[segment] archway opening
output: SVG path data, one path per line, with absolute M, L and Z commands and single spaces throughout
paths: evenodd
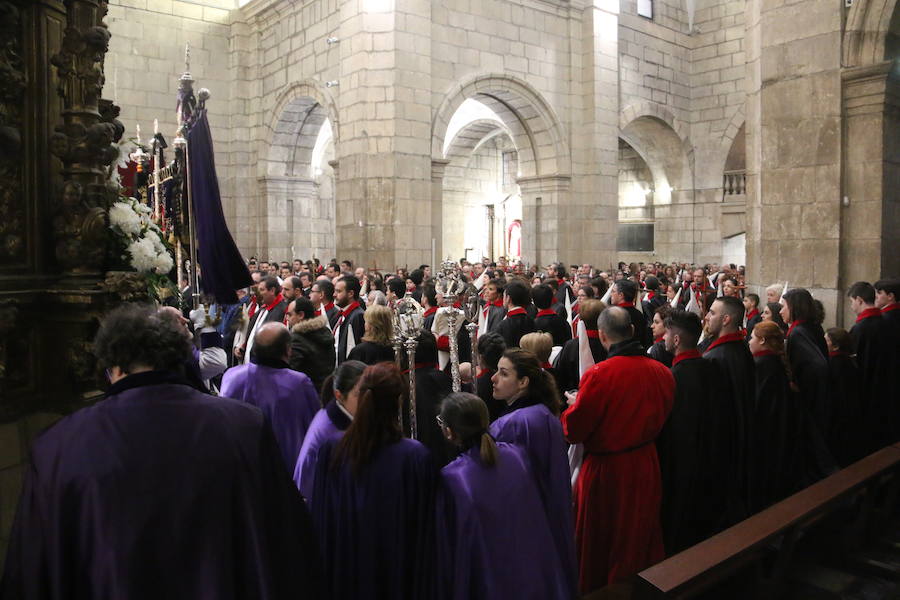
M 729 264 L 744 265 L 746 253 L 746 145 L 745 126 L 742 124 L 734 139 L 727 155 L 723 176 L 723 190 L 720 228 L 722 239 L 722 264 Z
M 260 179 L 267 208 L 264 229 L 267 234 L 267 247 L 273 256 L 307 259 L 314 258 L 326 259 L 335 254 L 335 191 L 334 172 L 331 163 L 335 156 L 334 137 L 331 122 L 324 107 L 313 97 L 299 96 L 285 105 L 274 126 L 270 145 L 267 149 L 266 172 Z
M 521 256 L 522 201 L 517 180 L 521 175 L 518 148 L 504 119 L 480 99 L 471 98 L 464 101 L 451 118 L 443 148 L 443 156 L 448 162 L 444 173 L 442 197 L 442 246 L 444 254 L 457 258 L 465 257 L 470 260 L 480 260 L 483 256 L 496 261 L 499 257 L 516 258 Z

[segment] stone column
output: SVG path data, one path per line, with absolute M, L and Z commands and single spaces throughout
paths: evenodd
M 559 210 L 563 234 L 558 239 L 559 246 L 542 246 L 542 252 L 560 248 L 550 259 L 568 262 L 588 262 L 605 267 L 615 261 L 618 212 L 618 117 L 619 105 L 618 34 L 619 0 L 594 0 L 583 10 L 581 22 L 573 21 L 572 38 L 582 40 L 573 49 L 571 80 L 580 83 L 580 94 L 573 93 L 573 127 L 578 129 L 572 136 L 572 174 L 576 176 L 571 191 L 562 196 Z M 528 202 L 523 188 L 523 206 L 526 210 L 523 239 L 528 239 Z
M 578 230 L 579 220 L 560 208 L 569 200 L 571 177 L 552 175 L 517 179 L 522 199 L 523 214 L 522 233 L 522 260 L 527 264 L 543 266 L 561 259 L 563 244 L 570 237 L 570 232 Z
M 446 159 L 432 159 L 431 200 L 431 239 L 434 239 L 433 246 L 434 250 L 433 257 L 429 257 L 429 261 L 435 261 L 431 262 L 433 273 L 437 268 L 435 262 L 439 264 L 444 257 L 442 240 L 443 236 L 443 186 L 445 170 L 450 161 Z
M 900 270 L 900 256 L 897 245 L 900 228 L 900 167 L 896 132 L 900 123 L 900 92 L 897 81 L 891 76 L 893 61 L 887 61 L 876 65 L 846 69 L 842 72 L 844 121 L 843 158 L 843 203 L 840 222 L 840 289 L 845 290 L 855 281 L 864 280 L 872 282 L 884 277 L 896 277 Z M 844 324 L 852 324 L 853 318 L 846 305 L 846 298 L 841 294 Z
M 750 0 L 747 5 L 748 105 L 746 129 L 748 144 L 748 227 L 747 264 L 749 284 L 761 287 L 776 282 L 790 281 L 791 286 L 806 287 L 825 304 L 829 324 L 833 322 L 838 298 L 839 231 L 841 162 L 841 79 L 840 75 L 841 7 L 836 3 L 807 0 L 786 4 L 779 0 Z
M 336 194 L 336 243 L 338 258 L 348 258 L 359 264 L 387 267 L 416 265 L 430 260 L 432 231 L 430 134 L 431 126 L 430 59 L 431 3 L 425 0 L 344 0 L 340 6 L 341 74 L 337 93 L 341 126 L 341 143 L 338 148 L 341 171 Z

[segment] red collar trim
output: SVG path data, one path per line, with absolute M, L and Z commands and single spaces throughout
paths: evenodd
M 270 304 L 264 306 L 264 307 L 267 311 L 271 311 L 272 309 L 283 301 L 283 296 L 280 292 Z
M 437 363 L 433 362 L 419 362 L 415 363 L 415 369 L 418 370 L 426 368 L 437 368 Z
M 538 311 L 536 315 L 536 317 L 548 316 L 552 316 L 556 315 L 556 313 L 553 309 L 547 308 L 549 309 L 543 309 Z
M 804 323 L 806 321 L 800 320 L 794 320 L 790 325 L 787 335 L 789 337 L 794 329 L 800 324 Z
M 526 309 L 521 307 L 517 307 L 512 309 L 507 312 L 506 318 L 513 317 L 511 316 L 523 315 L 527 313 Z
M 753 353 L 753 357 L 759 357 L 766 356 L 775 355 L 777 354 L 774 350 L 765 349 L 760 351 L 756 352 Z
M 675 356 L 672 363 L 673 368 L 680 362 L 684 360 L 698 358 L 702 357 L 698 349 L 693 349 L 691 350 L 683 351 Z
M 622 302 L 616 305 L 619 307 L 621 307 L 625 308 L 632 307 L 632 308 L 636 305 L 632 302 Z
M 599 331 L 597 330 L 586 329 L 585 331 L 588 338 L 599 339 Z
M 355 310 L 360 307 L 359 301 L 355 301 L 349 305 L 345 308 L 342 311 L 343 316 L 346 317 L 350 314 Z
M 561 278 L 559 278 L 557 279 L 558 285 L 562 286 L 562 285 L 566 284 L 566 280 Z
M 730 334 L 727 334 L 716 339 L 707 349 L 704 354 L 708 352 L 717 346 L 732 342 L 743 341 L 744 337 L 738 332 Z
M 869 318 L 880 317 L 883 312 L 879 309 L 875 307 L 866 309 L 859 314 L 856 320 L 857 323 L 861 321 Z
M 552 367 L 551 363 L 547 362 L 544 362 L 540 365 L 542 369 L 548 369 L 552 368 Z
M 900 302 L 895 302 L 888 305 L 881 309 L 884 313 L 896 310 L 900 310 Z
M 650 300 L 655 297 L 656 293 L 653 291 L 649 292 L 648 291 L 646 298 L 648 300 Z
M 752 319 L 756 316 L 760 314 L 758 309 L 754 309 L 747 313 L 747 319 L 748 321 Z
M 660 336 L 656 338 L 655 338 L 653 342 L 654 344 L 664 340 L 664 336 Z
M 476 376 L 476 378 L 480 378 L 489 373 L 489 369 L 484 368 L 480 368 Z
M 491 306 L 494 306 L 502 308 L 503 304 L 502 299 L 498 299 L 488 304 Z
M 429 307 L 428 309 L 424 311 L 423 316 L 423 317 L 427 317 L 431 315 L 436 313 L 438 309 L 437 307 Z
M 850 356 L 850 354 L 846 352 L 839 350 L 835 351 L 830 351 L 829 353 L 829 357 L 844 356 Z
M 331 311 L 335 306 L 335 305 L 332 301 L 331 303 L 325 304 L 323 310 L 327 312 L 327 311 Z

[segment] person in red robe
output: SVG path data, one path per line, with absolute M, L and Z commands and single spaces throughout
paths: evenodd
M 577 397 L 566 395 L 571 406 L 562 416 L 563 429 L 568 442 L 584 444 L 584 459 L 575 485 L 576 543 L 580 565 L 580 592 L 584 594 L 625 579 L 664 558 L 660 513 L 662 487 L 658 459 L 654 442 L 672 408 L 675 383 L 670 370 L 660 363 L 648 357 L 638 341 L 633 339 L 630 314 L 619 306 L 601 312 L 598 325 L 600 341 L 607 350 L 609 358 L 590 368 L 581 379 Z

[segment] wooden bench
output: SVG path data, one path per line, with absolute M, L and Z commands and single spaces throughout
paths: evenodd
M 778 588 L 790 564 L 795 543 L 810 525 L 852 500 L 862 497 L 862 505 L 857 518 L 847 526 L 849 544 L 861 537 L 865 531 L 877 497 L 885 484 L 891 483 L 885 506 L 893 507 L 900 468 L 900 443 L 885 448 L 873 454 L 718 534 L 639 573 L 634 584 L 632 598 L 636 600 L 691 598 L 725 580 L 743 568 L 773 553 L 772 545 L 779 543 L 773 564 L 765 578 L 769 588 Z

